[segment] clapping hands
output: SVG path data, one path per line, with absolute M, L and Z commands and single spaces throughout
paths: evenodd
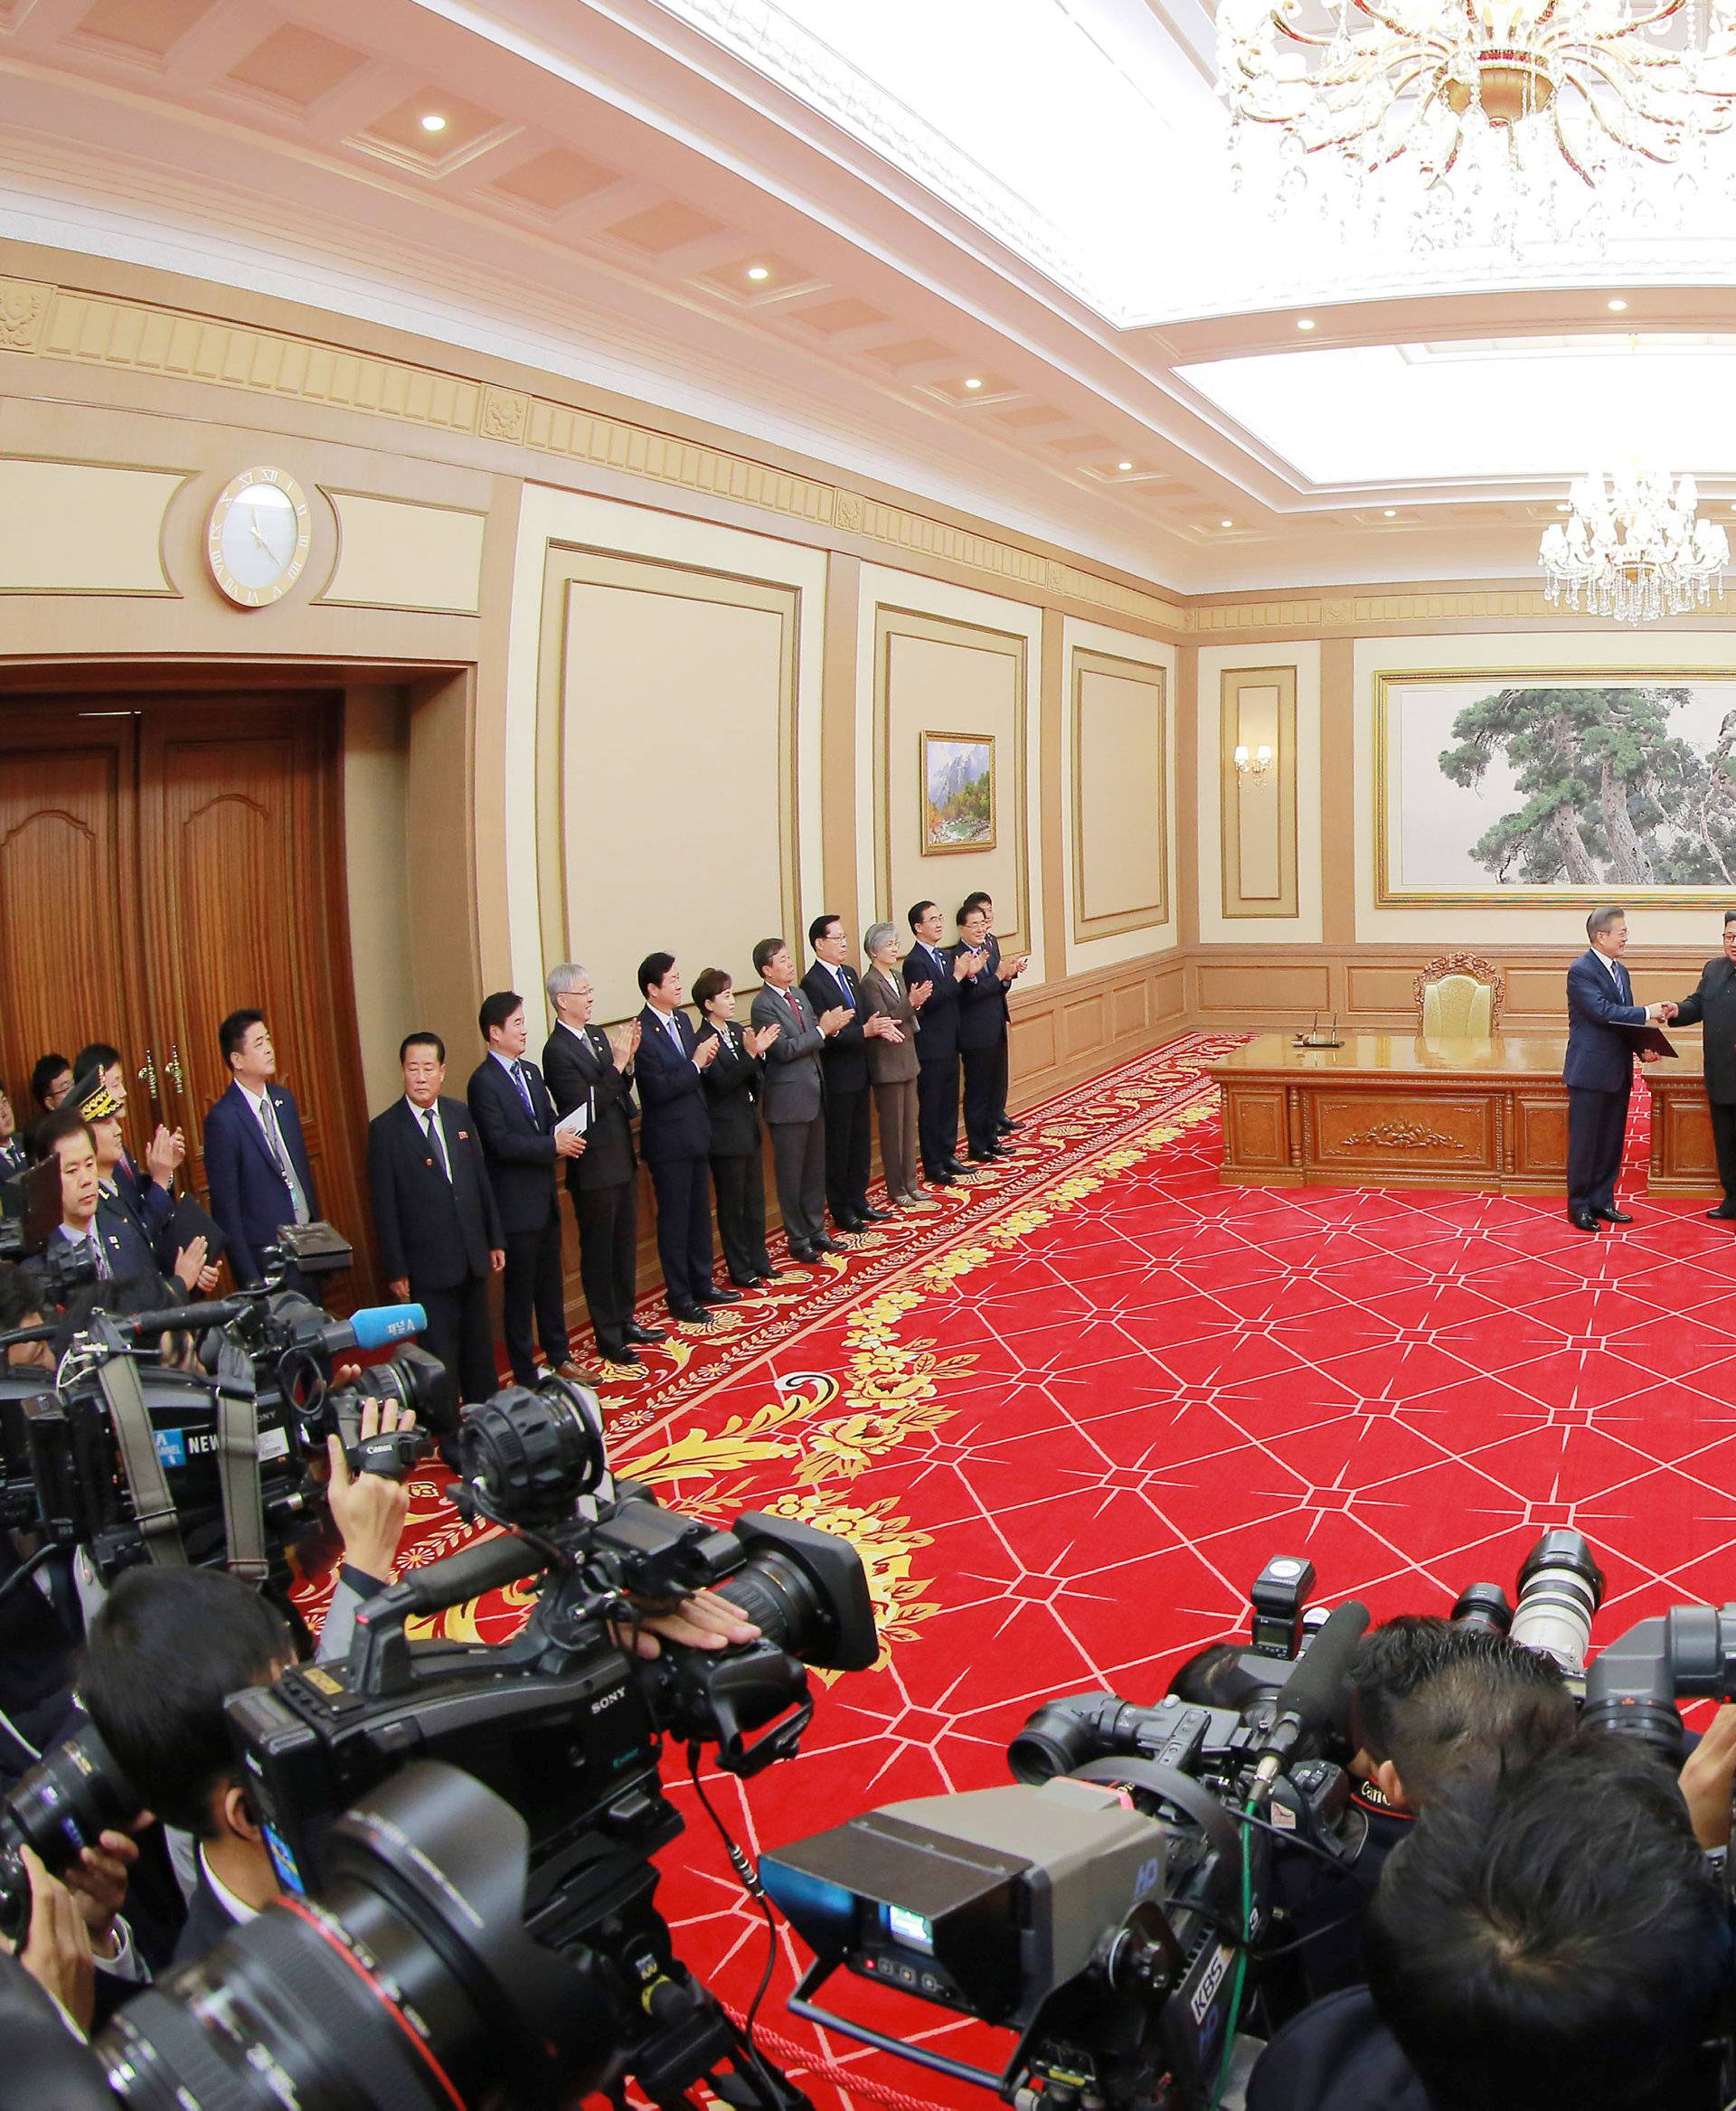
M 902 1044 L 904 1036 L 897 1023 L 884 1013 L 875 1013 L 867 1018 L 863 1024 L 863 1035 L 873 1035 L 895 1044 Z

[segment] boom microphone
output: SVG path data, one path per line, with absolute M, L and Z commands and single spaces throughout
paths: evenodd
M 1355 1649 L 1371 1619 L 1367 1607 L 1354 1600 L 1333 1609 L 1278 1692 L 1277 1713 L 1263 1741 L 1254 1779 L 1253 1795 L 1263 1797 L 1303 1741 L 1318 1739 L 1336 1719 Z

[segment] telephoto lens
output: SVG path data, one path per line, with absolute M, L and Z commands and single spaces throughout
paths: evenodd
M 1543 1532 L 1520 1567 L 1516 1606 L 1508 1633 L 1512 1642 L 1552 1656 L 1561 1667 L 1571 1689 L 1581 1694 L 1592 1620 L 1603 1598 L 1604 1579 L 1586 1537 L 1571 1528 L 1559 1528 Z
M 0 1804 L 0 1933 L 15 1943 L 28 1926 L 31 1910 L 30 1884 L 20 1850 L 29 1846 L 52 1875 L 71 1867 L 86 1845 L 95 1845 L 104 1829 L 125 1830 L 137 1818 L 144 1803 L 91 1725 L 86 1724 L 23 1777 Z
M 1448 1616 L 1452 1625 L 1503 1635 L 1510 1634 L 1514 1612 L 1505 1590 L 1499 1584 L 1485 1581 L 1467 1584 Z
M 600 1487 L 608 1472 L 599 1411 L 594 1396 L 587 1389 L 551 1377 L 535 1390 L 506 1386 L 485 1402 L 465 1407 L 458 1437 L 463 1475 L 486 1515 L 499 1522 L 533 1527 L 555 1524 L 571 1517 L 578 1500 Z
M 412 1761 L 335 1822 L 326 1854 L 330 1880 L 312 1898 L 289 1894 L 123 2008 L 96 2043 L 121 2099 L 158 2111 L 222 2106 L 225 2111 L 517 2111 L 578 2101 L 609 2076 L 618 2033 L 603 1980 L 589 1962 L 571 1962 L 532 1939 L 523 1924 L 530 1838 L 525 1822 L 501 1797 L 455 1767 Z
M 766 1513 L 750 1512 L 740 1514 L 731 1530 L 747 1551 L 747 1560 L 715 1588 L 775 1644 L 813 1668 L 856 1671 L 870 1669 L 879 1659 L 880 1642 L 864 1568 L 856 1548 L 836 1535 Z

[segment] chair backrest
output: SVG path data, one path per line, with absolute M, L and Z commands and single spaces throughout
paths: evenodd
M 1413 984 L 1420 1030 L 1425 1038 L 1487 1039 L 1497 1030 L 1505 994 L 1505 978 L 1500 970 L 1480 957 L 1456 953 L 1428 961 Z

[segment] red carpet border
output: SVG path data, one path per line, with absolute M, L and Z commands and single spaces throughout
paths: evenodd
M 1637 1223 L 1593 1240 L 1567 1226 L 1560 1199 L 1221 1185 L 1215 1089 L 1202 1070 L 1231 1040 L 1190 1035 L 1038 1110 L 1020 1138 L 1029 1154 L 941 1199 L 931 1214 L 861 1238 L 812 1289 L 788 1282 L 737 1308 L 722 1339 L 674 1337 L 636 1388 L 603 1387 L 616 1465 L 719 1522 L 743 1506 L 771 1508 L 850 1537 L 869 1566 L 883 1649 L 875 1671 L 827 1681 L 800 1757 L 749 1784 L 710 1782 L 729 1824 L 752 1852 L 835 1823 L 871 1805 L 1005 1781 L 1005 1744 L 1041 1699 L 1096 1687 L 1153 1700 L 1179 1656 L 1245 1626 L 1247 1585 L 1274 1553 L 1309 1555 L 1325 1600 L 1363 1597 L 1376 1613 L 1445 1609 L 1463 1584 L 1486 1576 L 1512 1588 L 1515 1564 L 1544 1526 L 1574 1524 L 1592 1539 L 1609 1581 L 1599 1639 L 1671 1603 L 1736 1597 L 1736 1252 L 1698 1204 L 1644 1200 L 1645 1095 L 1638 1099 L 1623 1196 Z M 664 1856 L 663 1903 L 685 1960 L 738 2009 L 758 1983 L 766 1937 L 671 1755 L 666 1770 L 691 1828 Z M 761 2024 L 820 2105 L 882 2099 L 889 2087 L 932 2103 L 981 2105 L 983 2096 L 795 2022 L 781 2006 L 804 1958 L 785 1930 Z M 1005 2045 L 924 2006 L 840 1978 L 828 1990 L 846 2010 L 966 2057 L 1000 2060 Z M 430 1484 L 420 1487 L 412 1563 L 433 1558 L 464 1537 Z M 522 1611 L 497 1599 L 442 1616 L 453 1635 L 505 1635 Z

